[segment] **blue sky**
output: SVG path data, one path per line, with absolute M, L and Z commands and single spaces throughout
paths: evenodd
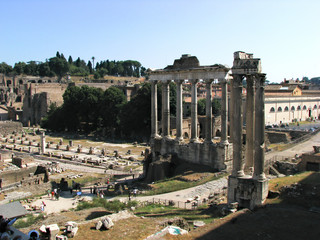
M 232 66 L 233 52 L 240 50 L 254 54 L 254 57 L 261 58 L 263 71 L 271 82 L 280 82 L 285 78 L 320 77 L 320 19 L 319 15 L 320 5 L 320 0 L 196 0 L 90 0 L 0 0 L 0 62 L 5 62 L 11 65 L 19 61 L 27 62 L 31 60 L 42 61 L 54 56 L 58 50 L 67 57 L 71 55 L 74 60 L 78 57 L 87 61 L 93 56 L 99 61 L 108 59 L 113 60 L 135 60 L 140 61 L 142 65 L 148 68 L 164 68 L 167 64 L 172 64 L 175 59 L 186 53 L 197 56 L 201 65 L 209 65 L 217 63 Z

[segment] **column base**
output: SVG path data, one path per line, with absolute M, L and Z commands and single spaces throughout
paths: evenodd
M 200 143 L 199 139 L 197 138 L 192 138 L 194 139 L 190 139 L 190 143 Z
M 159 134 L 155 134 L 151 136 L 151 138 L 160 139 L 161 139 L 161 136 Z
M 225 146 L 229 145 L 229 141 L 227 140 L 223 140 L 225 141 L 221 141 L 220 144 L 220 145 Z
M 178 142 L 184 142 L 184 138 L 182 136 L 180 137 L 175 138 L 175 141 Z
M 262 181 L 257 180 L 247 176 L 243 177 L 239 177 L 229 176 L 228 183 L 228 203 L 237 202 L 239 203 L 239 207 L 244 208 L 249 208 L 253 210 L 254 208 L 262 206 L 265 202 L 268 194 L 268 182 L 267 178 Z

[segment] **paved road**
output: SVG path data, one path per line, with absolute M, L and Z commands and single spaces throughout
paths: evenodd
M 300 155 L 304 153 L 312 152 L 313 150 L 313 146 L 320 146 L 320 132 L 317 133 L 308 140 L 300 143 L 290 148 L 283 151 L 267 152 L 265 158 L 268 159 L 272 158 L 275 156 L 280 156 L 292 158 L 293 157 L 297 154 Z

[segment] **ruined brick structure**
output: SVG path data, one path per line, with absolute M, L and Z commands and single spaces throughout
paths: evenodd
M 46 116 L 47 112 L 49 108 L 50 104 L 54 103 L 58 106 L 63 105 L 63 98 L 62 96 L 68 86 L 67 84 L 57 83 L 43 83 L 39 84 L 35 83 L 29 83 L 25 85 L 25 93 L 23 101 L 23 113 L 22 122 L 24 126 L 30 126 L 40 124 L 42 117 Z

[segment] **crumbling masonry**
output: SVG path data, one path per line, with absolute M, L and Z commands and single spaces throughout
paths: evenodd
M 264 173 L 265 149 L 264 91 L 265 74 L 261 73 L 261 60 L 254 58 L 252 54 L 248 54 L 243 52 L 235 52 L 232 70 L 232 81 L 231 104 L 233 108 L 231 115 L 233 154 L 233 165 L 232 172 L 228 182 L 228 203 L 238 202 L 240 207 L 247 207 L 251 209 L 261 205 L 265 202 L 268 192 L 268 181 Z M 245 78 L 247 82 L 246 119 L 247 119 L 246 128 L 246 155 L 244 159 L 243 151 L 243 137 L 242 130 L 243 126 L 242 115 L 242 104 L 240 104 L 242 97 L 242 83 Z
M 231 158 L 232 146 L 229 145 L 227 133 L 227 104 L 228 100 L 227 93 L 227 76 L 229 69 L 222 65 L 200 66 L 198 59 L 195 56 L 183 55 L 180 59 L 175 60 L 174 64 L 159 70 L 151 71 L 149 79 L 151 83 L 151 103 L 152 107 L 151 126 L 151 151 L 155 160 L 155 155 L 159 154 L 163 155 L 170 154 L 174 154 L 179 158 L 188 162 L 205 165 L 220 171 L 231 167 Z M 215 145 L 212 140 L 213 136 L 212 115 L 212 81 L 217 80 L 221 83 L 222 93 L 221 142 Z M 191 138 L 189 143 L 186 143 L 183 138 L 182 127 L 183 114 L 182 113 L 182 84 L 185 80 L 191 83 L 191 96 L 192 100 L 191 109 Z M 197 84 L 200 80 L 206 82 L 206 134 L 204 142 L 199 141 L 198 135 L 197 102 Z M 173 80 L 176 84 L 177 101 L 176 104 L 176 135 L 175 139 L 170 136 L 170 107 L 169 84 Z M 160 137 L 158 130 L 157 82 L 162 81 L 162 132 Z
M 268 192 L 268 182 L 264 173 L 265 138 L 264 131 L 265 124 L 264 117 L 264 90 L 265 74 L 261 73 L 261 59 L 255 59 L 252 54 L 241 52 L 235 52 L 233 66 L 231 70 L 232 74 L 228 74 L 230 69 L 222 65 L 200 66 L 198 58 L 184 54 L 180 59 L 175 60 L 174 64 L 163 69 L 150 71 L 152 116 L 151 121 L 151 151 L 154 161 L 158 155 L 174 154 L 187 162 L 205 165 L 217 170 L 232 170 L 228 183 L 228 203 L 238 202 L 240 207 L 248 207 L 252 209 L 264 203 Z M 214 144 L 212 140 L 212 82 L 217 79 L 222 88 L 221 115 L 221 140 L 219 144 Z M 185 80 L 191 83 L 191 137 L 189 144 L 185 142 L 182 135 L 182 84 Z M 197 91 L 197 84 L 200 80 L 206 83 L 206 133 L 204 142 L 198 140 Z M 176 84 L 177 101 L 176 122 L 176 138 L 171 138 L 170 133 L 170 107 L 169 84 L 173 80 Z M 247 80 L 246 119 L 246 147 L 244 152 L 243 140 L 242 85 L 243 80 Z M 157 85 L 158 80 L 162 82 L 162 131 L 160 137 L 158 128 Z M 232 87 L 231 96 L 230 127 L 231 145 L 228 141 L 227 130 L 228 97 L 227 92 L 227 85 L 229 79 Z

